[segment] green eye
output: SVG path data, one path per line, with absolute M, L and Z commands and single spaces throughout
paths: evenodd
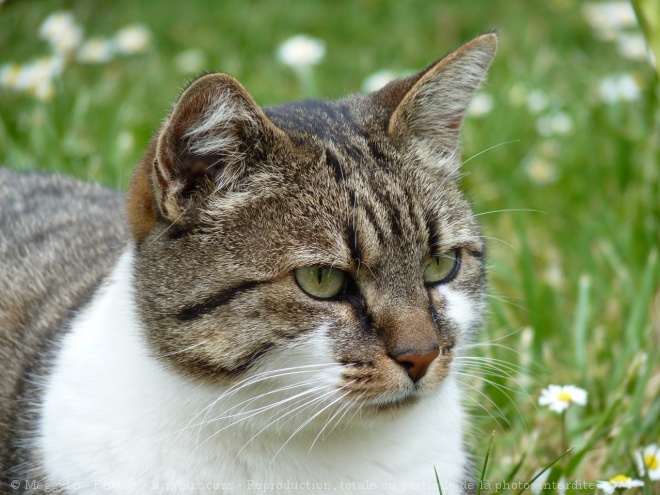
M 301 289 L 311 296 L 324 299 L 331 298 L 339 294 L 343 288 L 346 276 L 346 273 L 340 270 L 325 266 L 314 266 L 296 269 L 294 273 L 297 282 Z
M 439 256 L 432 258 L 431 262 L 424 271 L 424 281 L 431 284 L 449 281 L 457 272 L 460 265 L 460 257 L 458 249 L 454 249 Z

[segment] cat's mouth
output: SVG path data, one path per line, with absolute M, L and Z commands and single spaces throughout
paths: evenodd
M 352 390 L 346 394 L 346 400 L 353 401 L 360 404 L 360 407 L 366 409 L 376 412 L 395 412 L 405 410 L 419 402 L 424 396 L 425 391 L 417 384 L 412 384 L 400 385 L 394 390 L 377 390 L 375 387 L 368 391 L 360 387 Z M 344 394 L 348 391 L 344 388 Z

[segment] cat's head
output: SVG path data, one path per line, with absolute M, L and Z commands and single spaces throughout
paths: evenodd
M 436 391 L 451 370 L 456 346 L 476 331 L 482 318 L 484 293 L 484 242 L 469 205 L 458 187 L 460 161 L 459 132 L 468 104 L 484 76 L 496 49 L 496 35 L 488 34 L 475 39 L 415 75 L 393 82 L 373 94 L 353 96 L 337 101 L 305 101 L 262 109 L 236 80 L 225 74 L 206 74 L 186 88 L 151 143 L 134 176 L 129 193 L 128 213 L 135 243 L 135 280 L 138 311 L 153 355 L 179 374 L 229 386 L 249 382 L 296 384 L 308 390 L 381 409 L 412 403 L 427 392 Z

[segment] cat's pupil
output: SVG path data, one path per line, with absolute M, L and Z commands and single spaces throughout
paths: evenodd
M 320 285 L 322 281 L 323 269 L 319 267 L 317 270 L 317 274 L 318 282 Z

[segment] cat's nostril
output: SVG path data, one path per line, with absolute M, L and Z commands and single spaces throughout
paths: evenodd
M 435 349 L 431 351 L 423 353 L 404 353 L 393 356 L 394 359 L 402 366 L 406 369 L 409 376 L 414 383 L 420 380 L 426 373 L 431 363 L 440 353 L 439 349 Z

